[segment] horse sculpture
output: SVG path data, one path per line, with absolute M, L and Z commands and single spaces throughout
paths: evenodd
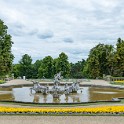
M 73 82 L 71 86 L 67 86 L 69 85 L 66 83 L 64 88 L 65 92 L 63 93 L 67 94 L 71 93 L 76 92 L 80 89 L 79 86 L 79 82 Z
M 60 91 L 60 86 L 59 88 L 60 81 L 62 77 L 61 76 L 61 72 L 60 72 L 54 75 L 54 86 L 52 88 L 53 91 L 58 91 L 56 92 Z
M 36 93 L 40 93 L 47 94 L 49 91 L 49 87 L 48 86 L 44 86 L 40 85 L 40 83 L 36 81 L 37 82 L 32 81 L 34 85 L 33 88 L 30 88 L 31 92 L 31 94 L 33 89 Z
M 61 76 L 61 72 L 60 72 L 54 75 L 54 84 L 59 85 L 60 83 L 60 81 L 62 77 Z
M 34 85 L 32 88 L 30 88 L 32 94 L 33 89 L 36 93 L 40 93 L 38 92 L 45 94 L 51 93 L 55 99 L 56 98 L 57 98 L 64 93 L 66 95 L 70 94 L 71 93 L 76 92 L 80 89 L 79 86 L 79 82 L 74 82 L 70 85 L 72 86 L 68 86 L 67 82 L 64 87 L 64 89 L 60 88 L 59 84 L 60 86 L 60 80 L 62 79 L 61 72 L 60 72 L 56 74 L 55 73 L 54 80 L 54 84 L 52 88 L 50 90 L 48 86 L 42 86 L 39 82 L 35 81 L 37 82 L 32 81 Z

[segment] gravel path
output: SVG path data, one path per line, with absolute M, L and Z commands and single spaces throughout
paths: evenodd
M 0 84 L 0 86 L 5 86 L 18 85 L 27 85 L 25 84 L 29 85 L 27 84 L 33 84 L 33 82 L 28 81 L 20 79 L 14 79 L 16 80 L 7 81 L 6 83 L 2 84 Z
M 0 116 L 0 124 L 10 124 L 8 123 L 17 124 L 124 124 L 124 117 L 120 116 Z

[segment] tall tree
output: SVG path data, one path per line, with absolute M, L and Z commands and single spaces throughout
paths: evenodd
M 105 68 L 103 73 L 107 75 L 114 75 L 115 61 L 115 51 L 116 51 L 114 47 L 111 45 L 105 45 L 105 50 L 103 51 L 106 51 L 106 62 L 103 64 L 105 64 Z
M 12 73 L 13 73 L 15 78 L 19 77 L 20 75 L 20 64 L 14 64 L 13 67 Z
M 115 60 L 116 65 L 114 73 L 115 76 L 124 76 L 124 40 L 123 40 L 120 38 L 118 38 L 116 46 Z
M 22 56 L 22 58 L 19 63 L 20 63 L 20 76 L 26 76 L 26 78 L 32 78 L 32 72 L 33 74 L 32 67 L 32 60 L 31 56 L 30 56 L 27 54 L 26 54 Z
M 63 52 L 61 54 L 60 53 L 56 63 L 56 72 L 60 72 L 61 70 L 63 77 L 65 77 L 66 78 L 70 76 L 70 65 L 68 60 L 68 56 Z
M 39 77 L 41 78 L 45 77 L 46 78 L 52 78 L 53 76 L 53 58 L 50 56 L 46 56 L 48 57 L 45 57 L 42 61 L 41 65 L 38 71 Z
M 71 65 L 71 69 L 70 72 L 71 70 L 70 75 L 72 78 L 83 78 L 84 77 L 83 73 L 83 69 L 85 64 L 85 60 L 83 58 L 82 61 L 78 61 L 78 62 L 73 64 L 72 62 Z
M 14 57 L 11 51 L 11 48 L 13 43 L 11 39 L 11 37 L 8 33 L 7 31 L 8 27 L 6 26 L 2 20 L 0 20 L 0 76 L 3 76 L 9 73 L 10 71 L 11 73 L 12 68 L 12 64 Z
M 54 58 L 56 59 L 53 59 L 53 75 L 57 74 L 58 72 L 57 73 L 57 68 L 58 58 Z
M 33 73 L 32 77 L 34 78 L 38 78 L 38 71 L 42 63 L 42 60 L 36 60 L 36 61 L 33 65 Z
M 113 71 L 113 63 L 112 65 L 113 53 L 114 49 L 112 45 L 110 45 L 98 44 L 98 45 L 91 49 L 90 52 L 89 56 L 88 57 L 87 62 L 85 66 L 83 74 L 84 72 L 85 76 L 87 71 L 88 74 L 87 74 L 89 78 L 97 78 L 95 77 L 102 78 L 103 76 L 103 74 L 109 75 L 108 74 L 112 75 Z

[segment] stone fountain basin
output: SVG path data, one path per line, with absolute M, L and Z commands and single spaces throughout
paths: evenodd
M 39 103 L 74 103 L 91 102 L 105 100 L 112 100 L 112 98 L 117 98 L 124 97 L 124 89 L 122 89 L 102 87 L 83 86 L 79 87 L 82 89 L 76 93 L 71 93 L 68 95 L 61 94 L 60 97 L 61 98 L 54 99 L 52 95 L 52 94 L 43 95 L 42 93 L 36 93 L 30 94 L 30 90 L 31 86 L 13 86 L 9 87 L 0 87 L 0 100 L 7 100 L 24 102 Z M 61 87 L 63 87 L 62 84 Z M 82 90 L 82 93 L 81 91 Z

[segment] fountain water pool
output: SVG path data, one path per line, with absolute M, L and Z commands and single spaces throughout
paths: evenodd
M 68 95 L 63 94 L 59 97 L 58 98 L 54 98 L 52 94 L 48 93 L 50 94 L 43 95 L 42 93 L 34 93 L 36 92 L 30 93 L 30 88 L 32 87 L 23 87 L 17 86 L 19 87 L 2 88 L 0 88 L 0 100 L 5 101 L 18 101 L 25 102 L 42 103 L 71 103 L 88 102 L 92 102 L 98 100 L 112 100 L 112 98 L 115 98 L 124 97 L 124 90 L 122 89 L 108 88 L 90 87 L 80 87 L 81 89 L 80 91 L 79 89 L 77 93 L 71 93 Z M 61 86 L 62 90 L 64 87 L 65 86 Z M 52 86 L 49 87 L 52 88 Z M 82 93 L 81 91 L 82 89 Z
M 61 73 L 57 73 L 54 78 L 54 82 L 52 86 L 46 86 L 42 85 L 38 82 L 33 81 L 33 87 L 28 87 L 30 86 L 24 87 L 18 87 L 0 88 L 0 100 L 5 101 L 3 100 L 12 101 L 28 102 L 39 103 L 73 103 L 88 102 L 92 102 L 102 100 L 113 100 L 113 98 L 115 98 L 124 97 L 124 90 L 122 89 L 108 88 L 100 87 L 102 88 L 96 87 L 85 87 L 79 86 L 79 81 L 75 82 L 71 83 L 73 84 L 68 84 L 66 83 L 62 86 L 60 82 L 61 77 Z

